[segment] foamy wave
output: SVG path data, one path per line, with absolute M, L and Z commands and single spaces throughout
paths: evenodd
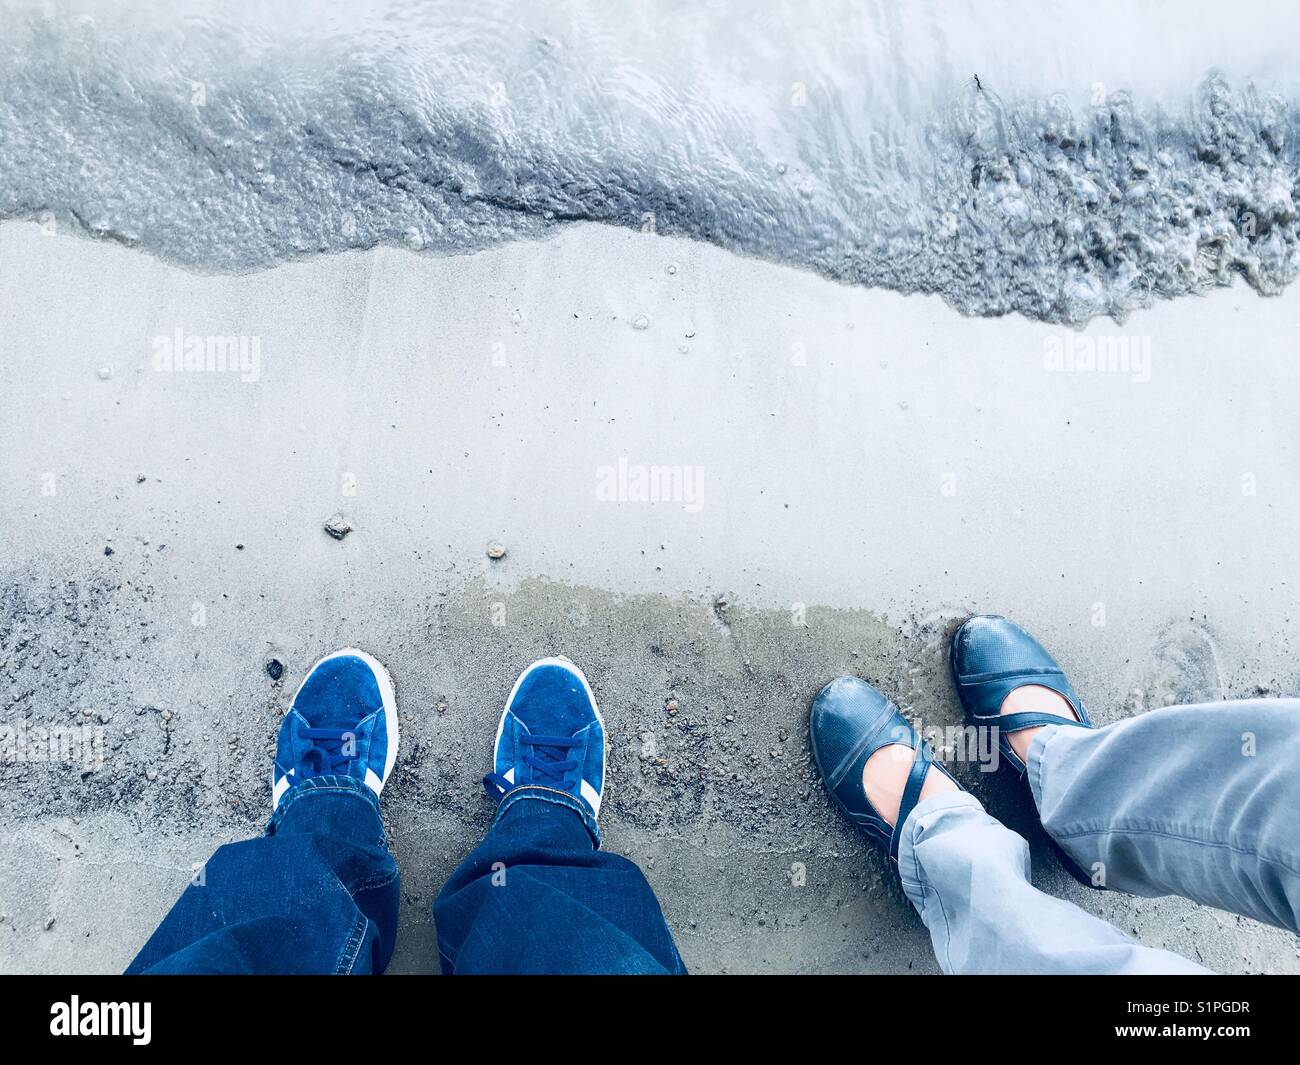
M 747 81 L 740 64 L 655 57 L 572 19 L 543 34 L 523 26 L 439 23 L 417 6 L 403 19 L 380 18 L 353 32 L 316 33 L 214 17 L 167 21 L 157 11 L 113 9 L 117 18 L 11 6 L 0 9 L 0 216 L 40 218 L 142 249 L 194 269 L 234 271 L 266 268 L 299 256 L 389 243 L 436 253 L 471 251 L 575 221 L 603 222 L 704 240 L 855 284 L 937 294 L 968 315 L 1019 314 L 1076 324 L 1244 278 L 1261 293 L 1277 293 L 1300 272 L 1298 109 L 1296 100 L 1210 74 L 1178 108 L 1159 108 L 1112 89 L 1090 103 L 997 91 L 998 71 L 955 81 L 901 109 L 893 99 L 883 117 L 857 93 L 879 98 L 889 86 L 859 87 L 841 57 L 831 79 L 801 84 L 784 68 L 762 85 Z

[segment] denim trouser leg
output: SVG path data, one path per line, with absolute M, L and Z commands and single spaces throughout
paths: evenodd
M 1175 894 L 1297 933 L 1300 894 L 1300 699 L 1272 699 L 1179 706 L 1153 711 L 1094 732 L 1058 726 L 1044 729 L 1029 750 L 1029 781 L 1046 830 L 1081 867 L 1103 877 L 1105 886 L 1147 897 Z
M 382 972 L 393 952 L 399 903 L 398 870 L 386 846 L 376 795 L 354 778 L 326 776 L 308 779 L 285 794 L 262 837 L 219 847 L 130 965 L 127 974 L 224 973 L 259 974 L 341 974 Z
M 1207 970 L 1173 953 L 1142 946 L 1111 925 L 1073 904 L 1042 893 L 1031 884 L 1029 848 L 1025 839 L 988 815 L 973 795 L 965 792 L 940 794 L 917 805 L 905 824 L 897 856 L 903 888 L 927 926 L 940 967 L 947 973 L 1080 973 L 1201 973 Z
M 601 851 L 595 825 L 570 795 L 539 787 L 524 787 L 507 794 L 488 833 L 444 885 L 434 905 L 441 963 L 444 973 L 572 973 L 680 974 L 686 972 L 653 892 L 640 869 L 625 857 Z
M 1045 829 L 1083 869 L 1101 878 L 1108 887 L 1146 896 L 1177 894 L 1296 931 L 1300 891 L 1300 821 L 1294 813 L 1300 800 L 1300 700 L 1260 700 L 1166 708 L 1093 731 L 1053 726 L 1042 729 L 1029 749 L 1028 777 Z M 940 964 L 947 972 L 1205 972 L 1185 958 L 1136 944 L 1118 930 L 1074 906 L 1038 892 L 1030 883 L 1026 841 L 987 815 L 972 796 L 948 794 L 920 803 L 905 823 L 898 857 L 904 888 L 929 928 Z

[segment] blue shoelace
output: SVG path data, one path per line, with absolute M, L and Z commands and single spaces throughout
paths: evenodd
M 356 757 L 356 733 L 351 730 L 320 728 L 305 728 L 298 734 L 304 738 L 312 741 L 312 745 L 304 751 L 298 762 L 296 775 L 299 781 L 311 776 L 345 773 L 349 765 Z M 350 737 L 352 742 L 351 753 L 346 753 L 345 746 Z
M 581 745 L 579 740 L 568 737 L 533 735 L 523 735 L 521 741 L 525 748 L 523 759 L 525 764 L 531 771 L 528 782 L 533 785 L 551 787 L 561 791 L 571 792 L 575 790 L 576 780 L 569 780 L 568 775 L 578 768 L 578 761 L 565 753 Z M 514 788 L 523 785 L 518 781 L 513 784 L 501 775 L 494 772 L 485 775 L 483 779 L 484 786 L 489 795 L 498 800 Z

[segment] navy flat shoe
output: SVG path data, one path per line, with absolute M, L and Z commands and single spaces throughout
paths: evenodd
M 855 677 L 840 677 L 823 687 L 810 706 L 810 736 L 813 756 L 829 793 L 835 804 L 873 840 L 885 847 L 891 859 L 898 861 L 899 830 L 915 807 L 930 765 L 957 783 L 942 765 L 934 761 L 932 752 L 891 701 L 871 685 Z M 864 766 L 873 753 L 888 744 L 902 744 L 915 750 L 896 825 L 891 826 L 868 801 L 862 782 Z
M 959 698 L 969 720 L 976 725 L 997 727 L 1001 755 L 1023 776 L 1027 767 L 1010 746 L 1007 737 L 1012 733 L 1044 725 L 1061 725 L 1093 728 L 1092 724 L 1080 700 L 1057 663 L 1037 641 L 1013 621 L 994 615 L 978 615 L 970 618 L 957 629 L 951 641 L 950 662 Z M 1042 686 L 1060 694 L 1069 704 L 1079 719 L 1073 720 L 1049 713 L 1030 711 L 1001 715 L 1001 707 L 1009 692 L 1027 685 Z
M 1058 725 L 1093 728 L 1085 708 L 1057 663 L 1033 637 L 1013 622 L 997 615 L 979 615 L 970 618 L 955 631 L 950 647 L 950 663 L 959 698 L 969 720 L 978 726 L 997 728 L 1000 753 L 1024 778 L 1027 768 L 1006 739 L 1013 732 L 1044 725 Z M 1009 692 L 1025 685 L 1043 686 L 1063 696 L 1079 719 L 1073 720 L 1049 713 L 1030 711 L 1001 715 L 1000 709 Z M 1049 841 L 1066 871 L 1085 887 L 1101 888 L 1050 836 Z

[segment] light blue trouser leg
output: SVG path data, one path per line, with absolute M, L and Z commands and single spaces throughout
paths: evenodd
M 1045 729 L 1030 748 L 1029 781 L 1046 830 L 1083 869 L 1100 873 L 1109 888 L 1149 897 L 1175 894 L 1296 932 L 1300 918 L 1300 699 L 1273 699 L 1180 706 L 1150 712 L 1094 732 L 1057 726 Z
M 940 967 L 947 973 L 1201 973 L 1207 970 L 1173 953 L 1142 946 L 1113 926 L 1070 903 L 1045 894 L 1031 885 L 1028 842 L 987 814 L 974 796 L 964 792 L 944 794 L 918 804 L 904 826 L 898 856 L 903 888 L 928 927 Z
M 1046 829 L 1084 870 L 1101 873 L 1108 887 L 1146 896 L 1177 894 L 1296 931 L 1300 893 L 1300 700 L 1260 700 L 1168 708 L 1093 731 L 1058 727 L 1044 728 L 1029 749 L 1029 781 Z M 917 805 L 904 826 L 898 855 L 903 886 L 930 931 L 940 965 L 946 972 L 1088 973 L 1205 972 L 1203 968 L 1169 952 L 1143 947 L 1106 922 L 1032 888 L 1027 842 L 986 814 L 972 795 L 943 795 Z

